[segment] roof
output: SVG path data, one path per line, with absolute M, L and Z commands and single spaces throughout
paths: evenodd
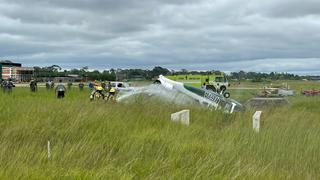
M 0 61 L 0 64 L 2 64 L 2 66 L 15 66 L 20 67 L 23 65 L 21 63 L 17 63 L 5 61 Z
M 67 77 L 77 78 L 81 76 L 80 75 L 74 74 L 68 74 Z
M 311 75 L 310 80 L 320 80 L 320 76 L 312 76 Z

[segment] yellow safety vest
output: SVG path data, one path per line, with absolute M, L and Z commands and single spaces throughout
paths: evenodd
M 109 92 L 113 92 L 112 93 L 117 91 L 114 89 L 116 88 L 111 88 Z

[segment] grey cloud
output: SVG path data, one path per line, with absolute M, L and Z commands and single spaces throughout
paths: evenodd
M 151 67 L 157 65 L 178 69 L 185 68 L 189 69 L 218 68 L 227 71 L 236 71 L 242 69 L 257 71 L 267 70 L 272 71 L 315 71 L 314 67 L 319 67 L 320 48 L 320 30 L 318 2 L 313 0 L 302 2 L 295 0 L 288 0 L 278 1 L 274 0 L 264 1 L 238 0 L 204 0 L 196 1 L 186 0 L 172 1 L 153 0 L 134 1 L 118 0 L 70 0 L 66 1 L 58 0 L 0 0 L 0 58 L 12 58 L 30 65 L 46 65 L 59 63 L 66 67 L 80 67 L 84 65 L 97 68 L 126 67 Z M 302 62 L 312 59 L 308 64 Z
M 279 1 L 275 0 L 272 0 L 268 1 L 257 1 L 251 6 L 253 11 L 259 12 L 259 13 L 274 17 L 290 18 L 301 17 L 311 15 L 319 15 L 320 13 L 320 1 L 316 0 L 308 0 L 304 1 L 296 0 L 287 0 Z

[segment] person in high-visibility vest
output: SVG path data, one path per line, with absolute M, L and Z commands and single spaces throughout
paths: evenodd
M 111 97 L 114 101 L 115 100 L 116 94 L 117 91 L 115 87 L 111 87 L 109 90 L 107 99 L 108 101 Z
M 96 80 L 93 84 L 94 86 L 93 90 L 90 96 L 90 100 L 93 100 L 96 96 L 97 94 L 95 93 L 99 93 L 99 95 L 101 95 L 103 99 L 105 99 L 105 95 L 103 91 L 104 91 L 103 87 L 102 87 L 101 83 L 100 83 L 97 81 Z

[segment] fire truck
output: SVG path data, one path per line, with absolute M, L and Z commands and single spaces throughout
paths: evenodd
M 216 73 L 208 75 L 199 75 L 185 74 L 169 76 L 167 76 L 165 77 L 174 81 L 180 82 L 196 87 L 204 87 L 209 90 L 211 90 L 217 92 L 222 92 L 226 91 L 227 87 L 231 86 L 230 85 L 224 73 L 222 72 L 218 72 L 220 73 Z

